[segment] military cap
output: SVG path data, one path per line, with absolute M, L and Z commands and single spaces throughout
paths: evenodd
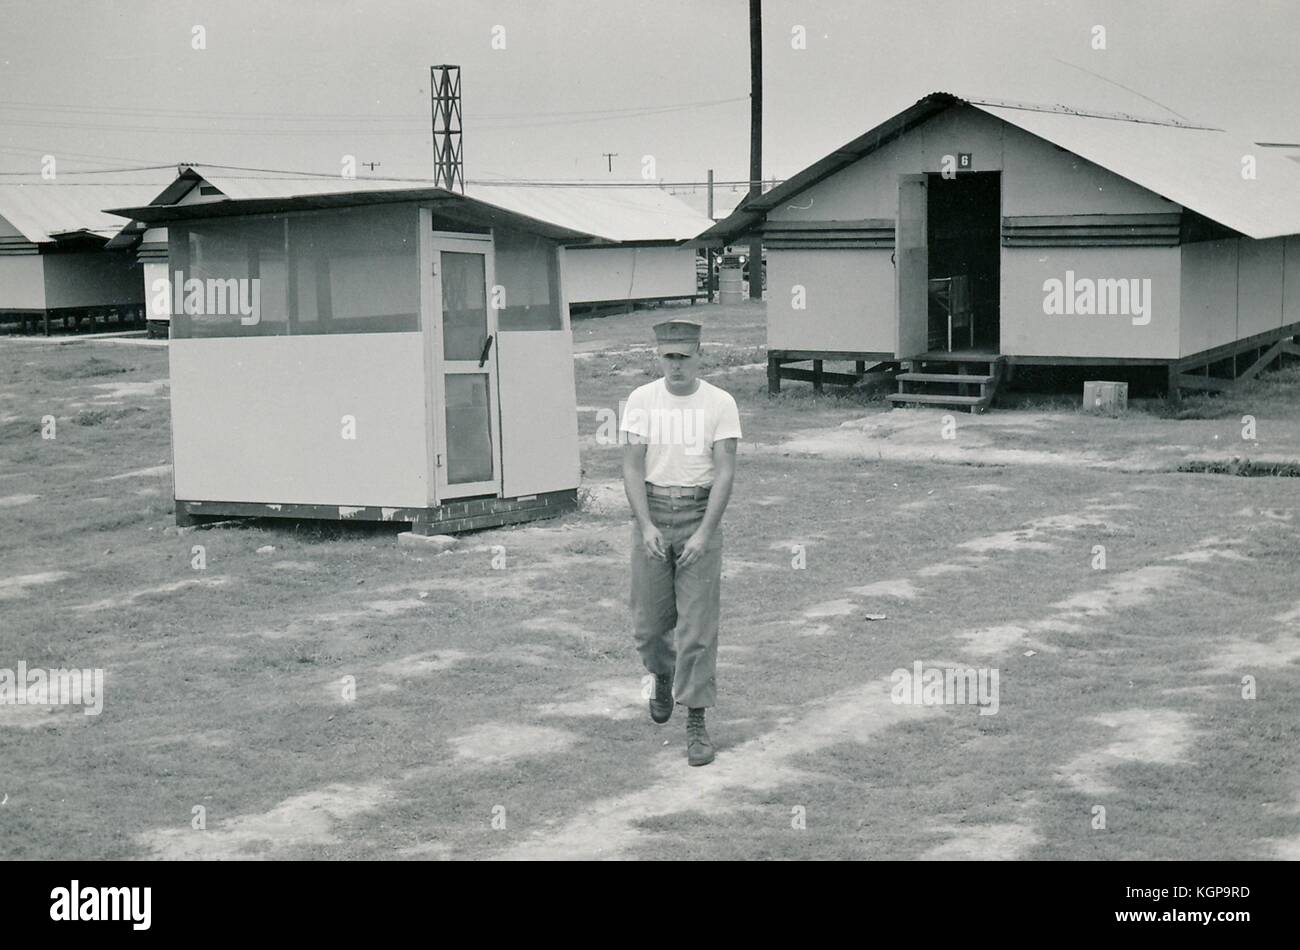
M 669 354 L 693 355 L 698 352 L 701 337 L 702 325 L 693 321 L 682 319 L 676 319 L 657 324 L 653 327 L 660 355 Z

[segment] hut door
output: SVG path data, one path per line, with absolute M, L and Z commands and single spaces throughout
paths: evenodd
M 896 356 L 900 359 L 907 359 L 926 352 L 928 345 L 928 264 L 927 211 L 927 179 L 925 175 L 900 175 L 899 180 L 899 195 L 896 225 L 895 256 L 897 321 Z
M 435 469 L 438 502 L 478 495 L 499 495 L 501 481 L 500 436 L 496 347 L 496 312 L 489 298 L 494 282 L 491 240 L 468 235 L 454 239 L 439 234 L 434 236 L 433 298 L 435 305 L 436 371 L 433 378 L 436 427 Z

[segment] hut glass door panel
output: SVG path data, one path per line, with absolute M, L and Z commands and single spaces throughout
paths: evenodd
M 895 247 L 896 301 L 897 307 L 897 335 L 896 354 L 899 359 L 910 359 L 923 353 L 927 350 L 929 299 L 928 279 L 927 202 L 927 178 L 922 175 L 900 175 Z
M 496 314 L 488 299 L 492 279 L 491 244 L 477 240 L 438 239 L 435 244 L 435 299 L 438 304 L 438 369 L 435 380 L 435 405 L 441 407 L 437 421 L 436 453 L 437 496 L 439 501 L 481 495 L 500 494 L 500 427 L 497 401 Z

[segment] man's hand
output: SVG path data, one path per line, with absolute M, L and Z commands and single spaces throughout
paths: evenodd
M 664 539 L 658 528 L 651 523 L 647 523 L 641 530 L 643 549 L 650 557 L 660 560 L 666 560 L 667 554 Z
M 688 567 L 701 556 L 708 544 L 711 537 L 711 533 L 702 526 L 691 535 L 684 547 L 677 561 L 677 567 L 682 568 Z

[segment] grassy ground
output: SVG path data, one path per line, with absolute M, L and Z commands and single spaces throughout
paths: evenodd
M 0 667 L 104 667 L 108 679 L 104 714 L 0 705 L 0 857 L 803 857 L 1248 858 L 1300 856 L 1300 732 L 1293 697 L 1300 686 L 1300 510 L 1295 479 L 1176 472 L 1189 459 L 1300 458 L 1300 387 L 1294 377 L 1262 381 L 1267 398 L 1235 394 L 1232 411 L 1182 421 L 1140 408 L 1115 421 L 1044 403 L 972 417 L 957 413 L 947 434 L 938 411 L 889 411 L 875 392 L 813 394 L 805 383 L 769 400 L 762 365 L 762 307 L 656 309 L 574 324 L 586 509 L 558 521 L 474 534 L 442 556 L 396 546 L 392 529 L 261 523 L 177 533 L 171 515 L 165 350 L 124 345 L 0 343 Z M 618 484 L 618 448 L 597 441 L 598 413 L 653 376 L 649 326 L 678 313 L 705 320 L 710 378 L 738 396 L 746 436 L 737 489 L 727 516 L 720 702 L 709 726 L 720 756 L 705 770 L 685 767 L 682 713 L 662 728 L 648 722 L 626 617 L 628 527 Z M 915 663 L 999 670 L 1000 707 L 894 705 L 889 675 Z M 1257 439 L 1242 439 L 1239 413 L 1256 415 Z M 56 417 L 56 439 L 40 438 L 45 415 Z M 1254 677 L 1256 699 L 1243 699 L 1242 677 Z

